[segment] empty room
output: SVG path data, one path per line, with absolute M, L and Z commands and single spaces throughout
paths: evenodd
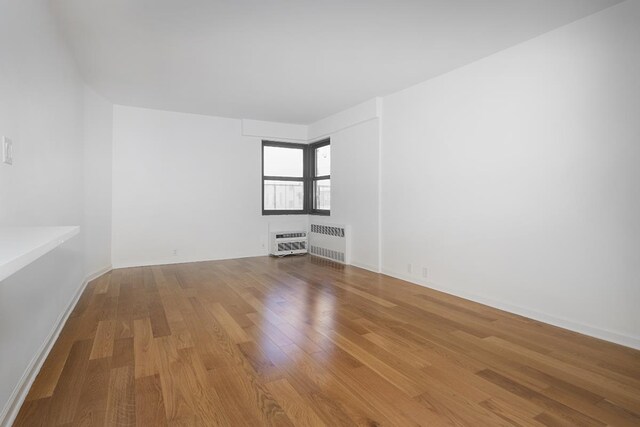
M 640 0 L 0 0 L 0 427 L 19 426 L 640 426 Z

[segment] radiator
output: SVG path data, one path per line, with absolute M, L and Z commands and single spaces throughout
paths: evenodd
M 333 260 L 345 264 L 350 264 L 349 247 L 349 242 L 350 236 L 349 227 L 344 225 L 313 223 L 310 224 L 309 243 L 309 253 L 313 255 Z

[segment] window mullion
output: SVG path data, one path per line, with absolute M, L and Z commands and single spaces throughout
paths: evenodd
M 310 147 L 307 146 L 305 149 L 305 163 L 304 167 L 305 183 L 305 212 L 308 213 L 312 210 L 313 206 L 313 202 L 312 197 L 313 197 L 312 184 L 313 167 Z

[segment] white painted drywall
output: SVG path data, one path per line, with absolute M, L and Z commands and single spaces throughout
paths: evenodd
M 43 0 L 0 2 L 0 135 L 7 135 L 14 140 L 14 162 L 12 166 L 0 164 L 0 226 L 19 225 L 32 226 L 81 225 L 83 221 L 83 114 L 83 86 L 72 59 L 58 36 L 54 21 L 50 15 L 48 2 Z M 0 425 L 8 421 L 7 414 L 14 399 L 20 395 L 23 380 L 29 376 L 31 363 L 36 359 L 84 279 L 83 238 L 76 236 L 29 266 L 0 282 Z
M 383 268 L 385 272 L 580 331 L 630 345 L 640 346 L 640 186 L 640 48 L 640 2 L 626 2 L 454 71 L 384 98 L 383 118 L 382 179 Z M 428 279 L 422 279 L 422 266 L 428 267 Z M 413 264 L 413 273 L 407 272 L 407 263 Z
M 331 199 L 332 207 L 330 216 L 326 218 L 326 222 L 349 225 L 351 233 L 350 247 L 351 264 L 375 271 L 379 271 L 378 249 L 379 239 L 378 173 L 379 169 L 379 119 L 375 118 L 340 131 L 331 135 L 332 165 L 331 176 L 332 188 Z M 319 218 L 320 222 L 324 222 L 325 218 Z
M 304 125 L 262 121 L 256 120 L 242 119 L 242 134 L 245 136 L 249 136 L 272 139 L 278 141 L 306 143 L 308 138 L 308 126 Z
M 279 228 L 307 228 L 307 215 L 263 217 L 261 210 L 261 138 L 256 136 L 242 136 L 242 120 L 119 106 L 114 107 L 113 157 L 113 218 L 112 263 L 116 267 L 267 255 L 269 224 Z
M 310 216 L 310 221 L 315 223 L 344 224 L 349 226 L 351 234 L 350 242 L 351 264 L 375 271 L 380 271 L 379 252 L 379 168 L 381 99 L 376 98 L 325 118 L 308 126 L 310 142 L 329 137 L 331 141 L 331 179 L 332 187 L 330 216 Z
M 379 117 L 381 112 L 381 98 L 372 98 L 372 99 L 326 117 L 313 123 L 308 126 L 308 138 L 310 142 L 327 137 L 339 131 L 367 121 L 373 118 Z
M 305 215 L 263 217 L 261 213 L 261 142 L 263 138 L 285 140 L 304 138 L 308 133 L 297 125 L 241 120 L 120 106 L 116 106 L 114 113 L 113 184 L 113 264 L 117 267 L 194 261 L 264 255 L 268 253 L 268 230 L 306 229 L 309 218 Z M 367 104 L 323 120 L 320 128 L 331 138 L 333 151 L 332 180 L 335 190 L 332 196 L 332 216 L 313 218 L 318 221 L 347 223 L 353 230 L 352 259 L 355 264 L 378 271 L 378 126 L 376 100 Z
M 110 267 L 111 263 L 111 239 L 112 155 L 113 111 L 112 104 L 89 88 L 85 86 L 84 93 L 84 208 L 85 213 L 83 226 L 85 246 L 85 274 L 92 274 Z

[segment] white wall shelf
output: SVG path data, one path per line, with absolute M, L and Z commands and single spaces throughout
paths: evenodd
M 67 226 L 49 227 L 42 226 L 38 227 L 0 227 L 0 281 L 5 279 L 63 243 L 78 234 L 80 230 L 80 226 Z

